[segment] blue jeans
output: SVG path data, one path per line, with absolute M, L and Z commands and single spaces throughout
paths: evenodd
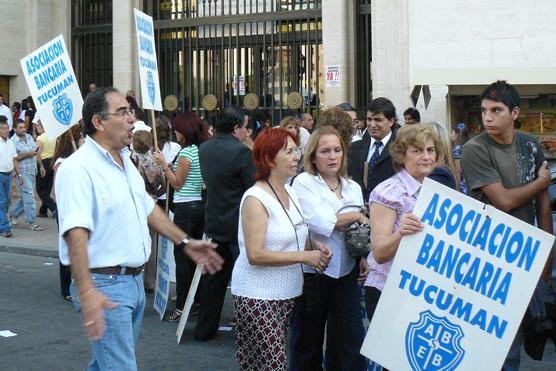
M 16 201 L 12 205 L 8 213 L 14 218 L 18 218 L 23 213 L 25 213 L 25 220 L 27 223 L 34 224 L 36 215 L 36 207 L 34 194 L 36 178 L 34 174 L 22 174 L 23 183 L 22 186 L 16 178 L 16 185 L 20 195 Z
M 142 275 L 112 275 L 92 273 L 92 278 L 96 288 L 111 301 L 118 304 L 117 308 L 110 310 L 104 310 L 105 324 L 105 331 L 102 338 L 97 341 L 91 341 L 93 360 L 89 363 L 88 370 L 137 370 L 135 347 L 139 334 L 145 305 L 145 298 Z M 69 289 L 76 309 L 80 312 L 80 303 L 76 295 L 76 286 L 73 280 Z
M 0 233 L 7 232 L 11 230 L 11 226 L 7 219 L 8 206 L 9 202 L 10 188 L 10 175 L 0 174 Z

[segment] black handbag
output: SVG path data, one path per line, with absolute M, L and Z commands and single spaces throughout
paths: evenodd
M 357 259 L 366 256 L 370 251 L 370 225 L 367 223 L 363 223 L 356 221 L 346 226 L 343 230 L 345 246 L 349 254 L 352 258 Z M 360 209 L 358 211 L 368 216 L 365 208 L 358 205 L 345 205 L 337 212 L 349 207 Z

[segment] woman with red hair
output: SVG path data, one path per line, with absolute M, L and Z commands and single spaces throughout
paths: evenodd
M 288 177 L 296 175 L 299 152 L 292 134 L 282 129 L 267 129 L 256 138 L 253 150 L 253 158 L 257 171 L 255 185 L 244 193 L 240 206 L 240 221 L 238 233 L 238 240 L 240 253 L 232 273 L 232 291 L 236 324 L 235 332 L 236 342 L 236 357 L 242 370 L 287 370 L 286 334 L 296 297 L 301 296 L 303 283 L 302 264 L 309 265 L 319 271 L 325 270 L 331 257 L 330 249 L 324 245 L 310 240 L 309 230 L 301 211 L 298 199 L 292 188 L 285 184 Z

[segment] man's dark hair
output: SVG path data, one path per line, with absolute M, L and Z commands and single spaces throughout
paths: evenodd
M 19 112 L 20 109 L 21 111 L 21 104 L 18 102 L 14 102 L 13 104 Z
M 340 109 L 342 111 L 347 112 L 351 111 L 355 111 L 355 109 L 351 104 L 347 103 L 342 103 L 335 106 L 335 107 Z
M 106 113 L 108 106 L 108 102 L 104 96 L 108 93 L 115 92 L 119 92 L 116 88 L 110 87 L 104 87 L 102 88 L 98 88 L 92 92 L 88 94 L 83 104 L 82 113 L 84 125 L 84 134 L 89 136 L 94 134 L 97 131 L 92 122 L 93 116 L 102 113 Z
M 481 101 L 485 99 L 502 103 L 508 107 L 511 112 L 515 107 L 520 107 L 520 96 L 516 89 L 510 84 L 505 81 L 498 80 L 487 87 L 483 92 L 481 96 Z
M 14 123 L 13 127 L 15 128 L 20 124 L 25 124 L 25 121 L 21 119 L 17 119 Z
M 368 112 L 379 113 L 383 113 L 385 117 L 389 120 L 396 119 L 396 111 L 395 107 L 392 102 L 388 99 L 383 97 L 379 97 L 374 99 L 368 104 L 366 108 Z
M 23 98 L 21 102 L 21 106 L 23 110 L 27 110 L 28 106 L 28 102 L 27 98 Z
M 222 116 L 221 120 L 217 120 L 214 124 L 214 130 L 219 133 L 232 133 L 236 125 L 242 126 L 244 121 L 244 116 L 246 116 L 246 111 L 242 107 L 236 106 L 230 106 L 224 110 Z
M 412 117 L 415 121 L 419 123 L 421 120 L 419 111 L 416 109 L 411 107 L 407 109 L 406 109 L 403 114 L 404 116 L 408 115 Z
M 0 124 L 8 124 L 7 117 L 3 115 L 0 115 Z

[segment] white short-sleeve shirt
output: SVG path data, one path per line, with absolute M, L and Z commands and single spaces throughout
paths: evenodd
M 154 202 L 145 190 L 144 180 L 130 159 L 130 151 L 126 148 L 119 151 L 124 165 L 123 169 L 117 164 L 108 152 L 91 138 L 87 137 L 84 144 L 61 164 L 57 172 L 55 184 L 59 221 L 59 249 L 60 259 L 63 264 L 69 264 L 68 249 L 64 236 L 70 230 L 77 227 L 86 229 L 90 232 L 88 246 L 89 268 L 119 266 L 138 267 L 148 260 L 151 250 L 151 240 L 146 219 L 154 209 Z

